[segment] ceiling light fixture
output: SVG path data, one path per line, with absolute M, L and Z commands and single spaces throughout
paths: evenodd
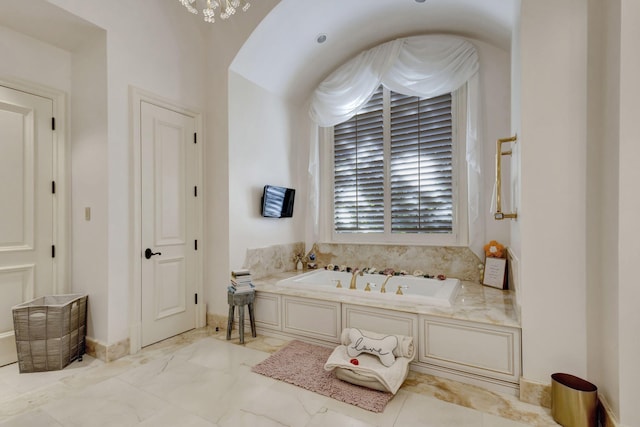
M 219 17 L 224 20 L 228 18 L 236 12 L 239 7 L 243 11 L 247 11 L 251 4 L 246 0 L 206 0 L 206 7 L 202 9 L 202 13 L 206 22 L 211 23 L 215 23 L 215 10 L 219 8 L 220 12 Z M 198 14 L 197 4 L 197 0 L 178 0 L 182 5 L 186 7 L 188 11 L 194 14 Z
M 327 39 L 327 35 L 322 33 L 318 35 L 316 39 L 317 43 L 320 44 L 324 43 Z

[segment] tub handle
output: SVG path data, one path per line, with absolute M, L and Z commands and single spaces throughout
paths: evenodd
M 398 285 L 398 287 L 396 293 L 398 295 L 403 295 L 402 289 L 407 289 L 410 287 L 407 285 Z

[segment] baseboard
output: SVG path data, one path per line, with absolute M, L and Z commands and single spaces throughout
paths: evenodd
M 601 427 L 622 427 L 620 423 L 617 420 L 610 406 L 605 397 L 601 394 L 598 395 L 599 401 L 599 422 Z
M 112 362 L 130 354 L 130 340 L 127 338 L 118 342 L 108 346 L 90 337 L 86 337 L 85 341 L 86 343 L 85 353 L 88 355 L 105 362 Z
M 208 313 L 206 315 L 206 325 L 212 328 L 219 328 L 219 330 L 226 330 L 227 324 L 227 316 L 220 315 L 216 314 Z
M 528 380 L 522 377 L 520 379 L 520 401 L 548 408 L 550 408 L 551 404 L 551 384 L 544 384 Z

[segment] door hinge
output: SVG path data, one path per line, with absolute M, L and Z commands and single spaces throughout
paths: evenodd
M 51 126 L 52 130 L 56 131 L 55 130 L 55 117 L 52 117 L 51 122 Z
M 194 197 L 198 197 L 197 186 L 194 186 Z
M 199 294 L 195 293 L 195 303 L 197 306 L 198 302 L 198 295 Z
M 197 133 L 194 133 L 193 136 L 194 140 L 194 144 L 197 144 Z
M 55 258 L 55 245 L 52 245 L 51 248 L 51 257 L 54 258 Z
M 194 243 L 194 248 L 197 252 L 198 248 L 198 240 L 195 240 Z
M 55 194 L 56 192 L 56 186 L 55 181 L 52 181 L 52 185 L 51 190 L 52 194 Z

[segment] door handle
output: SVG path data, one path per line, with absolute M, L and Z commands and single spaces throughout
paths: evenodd
M 161 255 L 161 252 L 155 252 L 155 253 L 149 248 L 147 248 L 144 254 L 146 259 L 150 259 L 152 256 L 157 255 Z

